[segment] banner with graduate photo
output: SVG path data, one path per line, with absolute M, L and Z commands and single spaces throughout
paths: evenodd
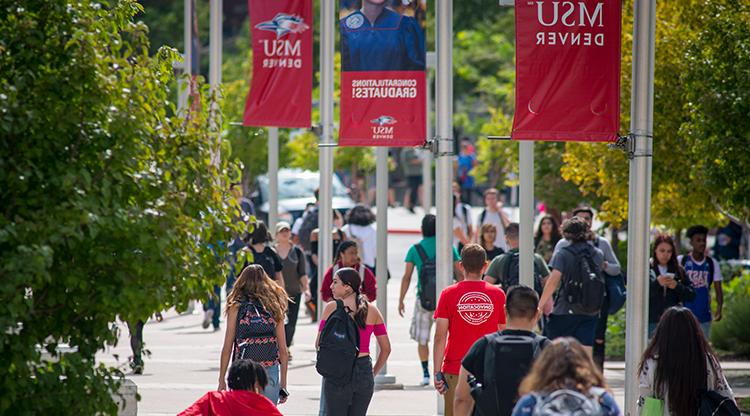
M 339 146 L 380 146 L 397 147 L 418 146 L 426 141 L 426 79 L 425 66 L 426 60 L 424 26 L 426 11 L 426 0 L 340 0 L 341 78 Z

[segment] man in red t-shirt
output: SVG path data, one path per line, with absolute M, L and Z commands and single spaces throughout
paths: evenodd
M 462 249 L 460 265 L 464 272 L 466 279 L 443 289 L 435 312 L 436 326 L 434 341 L 435 388 L 445 397 L 445 416 L 453 416 L 453 401 L 462 359 L 476 340 L 487 334 L 503 329 L 506 321 L 504 308 L 505 304 L 505 294 L 503 290 L 482 280 L 483 274 L 487 266 L 486 251 L 479 244 L 468 244 Z

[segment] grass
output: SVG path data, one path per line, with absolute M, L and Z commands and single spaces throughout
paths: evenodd
M 747 397 L 743 398 L 737 398 L 737 403 L 739 408 L 741 412 L 746 413 L 750 413 L 750 397 Z

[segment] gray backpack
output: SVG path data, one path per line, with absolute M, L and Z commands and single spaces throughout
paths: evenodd
M 556 391 L 546 395 L 542 395 L 534 394 L 536 401 L 532 415 L 537 416 L 602 416 L 606 415 L 606 411 L 602 407 L 600 403 L 600 398 L 605 394 L 606 390 L 601 388 L 592 387 L 587 395 L 574 390 L 564 389 Z

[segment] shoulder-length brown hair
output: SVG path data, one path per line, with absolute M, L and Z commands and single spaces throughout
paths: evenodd
M 256 264 L 251 264 L 244 268 L 227 297 L 226 310 L 227 315 L 230 308 L 247 298 L 259 301 L 266 310 L 270 312 L 276 322 L 283 322 L 288 306 L 288 297 L 284 289 L 275 281 L 269 277 L 261 266 Z
M 519 388 L 519 396 L 534 392 L 550 393 L 561 389 L 573 389 L 586 394 L 591 387 L 608 388 L 602 374 L 595 365 L 590 355 L 578 341 L 572 338 L 565 337 L 556 339 L 548 346 L 542 352 L 535 361 L 530 372 L 524 379 Z

